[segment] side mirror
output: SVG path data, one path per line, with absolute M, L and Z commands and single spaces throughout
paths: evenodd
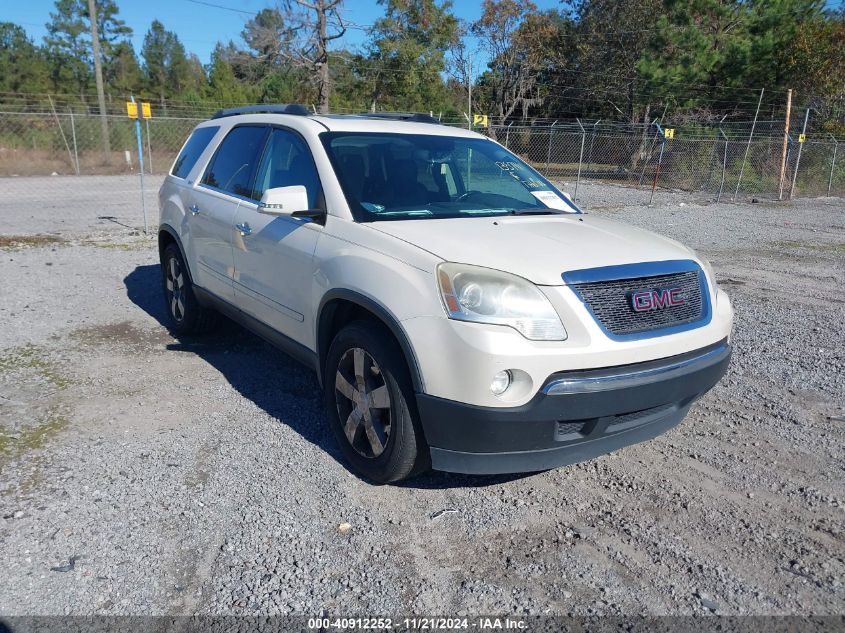
M 308 198 L 305 186 L 298 185 L 266 189 L 258 205 L 257 211 L 263 214 L 275 216 L 290 216 L 297 212 L 308 210 Z

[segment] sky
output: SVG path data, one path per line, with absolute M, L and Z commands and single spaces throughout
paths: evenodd
M 242 43 L 240 35 L 246 20 L 263 8 L 276 5 L 275 0 L 117 0 L 119 15 L 134 31 L 132 39 L 136 52 L 140 54 L 143 38 L 153 19 L 159 19 L 167 29 L 176 32 L 188 51 L 195 53 L 205 65 L 209 62 L 211 53 L 217 41 Z M 46 34 L 45 24 L 50 20 L 49 16 L 55 5 L 55 0 L 0 0 L 0 21 L 8 21 L 21 25 L 38 44 Z M 383 7 L 374 0 L 345 0 L 344 17 L 358 25 L 368 26 L 383 15 Z M 453 0 L 453 13 L 463 19 L 472 21 L 480 17 L 482 0 Z M 362 45 L 366 34 L 362 28 L 351 28 L 342 40 L 342 47 L 353 49 Z M 540 10 L 560 7 L 560 0 L 533 0 Z

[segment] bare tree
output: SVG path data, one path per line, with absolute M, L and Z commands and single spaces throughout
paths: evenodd
M 329 110 L 329 100 L 331 89 L 331 81 L 329 69 L 329 43 L 343 36 L 346 31 L 346 24 L 340 12 L 343 0 L 284 0 L 283 6 L 285 23 L 288 28 L 286 32 L 292 36 L 280 49 L 281 56 L 293 66 L 306 69 L 313 76 L 316 86 L 319 111 L 326 114 Z
M 242 37 L 248 47 L 254 51 L 256 58 L 260 61 L 270 63 L 276 63 L 280 61 L 280 52 L 290 48 L 290 43 L 293 37 L 290 27 L 285 22 L 285 18 L 278 7 L 262 9 L 252 18 L 246 22 L 242 33 Z
M 542 105 L 543 100 L 539 93 L 538 77 L 548 55 L 547 39 L 554 35 L 555 30 L 545 15 L 537 13 L 536 6 L 529 0 L 485 0 L 482 16 L 472 26 L 472 32 L 487 51 L 490 57 L 489 70 L 483 79 L 488 88 L 490 105 L 495 111 L 495 115 L 502 123 L 520 108 L 525 117 L 529 107 Z
M 454 41 L 448 50 L 448 64 L 446 70 L 454 86 L 459 86 L 463 91 L 465 95 L 471 92 L 471 79 L 472 65 L 471 60 L 472 54 L 467 45 L 467 38 L 472 27 L 466 22 L 462 20 L 458 24 L 458 30 Z

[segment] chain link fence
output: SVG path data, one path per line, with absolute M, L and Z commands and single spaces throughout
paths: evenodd
M 71 113 L 22 113 L 0 112 L 0 177 L 59 175 L 115 175 L 137 172 L 139 165 L 135 121 L 125 116 L 107 115 L 108 151 L 104 142 L 100 116 Z M 166 172 L 193 127 L 203 119 L 170 117 L 141 120 L 141 131 L 146 173 Z
M 761 122 L 752 136 L 749 123 L 719 127 L 689 126 L 674 130 L 674 138 L 666 138 L 658 126 L 576 121 L 543 126 L 513 124 L 482 129 L 551 179 L 566 182 L 566 189 L 583 204 L 600 203 L 600 187 L 582 185 L 620 185 L 628 188 L 624 199 L 631 204 L 647 204 L 666 191 L 683 191 L 698 199 L 720 201 L 826 196 L 845 196 L 845 157 L 839 141 L 831 136 L 808 135 L 802 144 L 797 129 L 790 132 L 782 178 L 783 122 Z M 101 117 L 92 113 L 56 112 L 10 112 L 0 110 L 0 213 L 5 213 L 16 200 L 41 194 L 51 200 L 65 200 L 66 205 L 83 204 L 84 196 L 70 195 L 70 189 L 96 191 L 104 214 L 117 198 L 123 213 L 139 219 L 141 203 L 138 148 L 134 120 L 119 115 L 107 115 L 108 144 L 104 142 Z M 202 118 L 170 116 L 141 120 L 148 213 L 154 219 L 156 189 L 194 125 Z M 115 196 L 108 195 L 111 181 Z
M 643 191 L 636 200 L 651 202 L 654 192 L 667 189 L 689 192 L 700 198 L 715 201 L 830 196 L 845 196 L 845 165 L 837 139 L 830 135 L 818 138 L 809 136 L 801 143 L 799 131 L 791 131 L 787 140 L 785 161 L 782 126 L 779 137 L 774 126 L 755 136 L 736 126 L 730 129 L 714 128 L 676 129 L 672 138 L 667 138 L 660 127 L 591 123 L 567 124 L 544 127 L 510 125 L 489 128 L 488 134 L 530 163 L 548 178 L 571 180 L 576 188 L 583 181 L 623 185 Z

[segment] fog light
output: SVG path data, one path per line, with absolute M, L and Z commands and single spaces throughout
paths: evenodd
M 503 370 L 494 375 L 490 386 L 491 392 L 495 395 L 501 395 L 507 390 L 511 383 L 513 378 L 512 374 L 510 370 Z

